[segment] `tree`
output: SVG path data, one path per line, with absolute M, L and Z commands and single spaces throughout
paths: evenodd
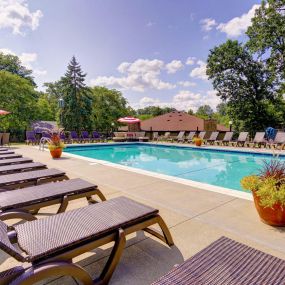
M 6 71 L 0 71 L 0 96 L 1 108 L 2 108 L 13 113 L 0 119 L 0 128 L 6 130 L 25 130 L 30 124 L 30 122 L 36 118 L 37 109 L 36 107 L 37 103 L 38 95 L 30 81 L 19 76 Z
M 74 130 L 78 132 L 82 130 L 91 130 L 92 126 L 91 116 L 92 114 L 92 103 L 91 92 L 89 88 L 84 83 L 86 75 L 82 72 L 81 67 L 73 56 L 67 68 L 65 75 L 61 80 L 64 103 L 64 106 L 62 112 L 62 123 L 65 129 L 70 130 Z
M 218 104 L 216 108 L 216 112 L 213 114 L 213 118 L 216 119 L 218 123 L 227 126 L 229 126 L 229 122 L 231 119 L 229 115 L 228 116 L 229 109 L 227 104 L 223 102 L 219 104 Z
M 285 76 L 285 0 L 269 0 L 267 1 L 262 1 L 260 8 L 256 12 L 255 17 L 252 18 L 252 24 L 246 32 L 249 38 L 247 45 L 252 52 L 257 53 L 258 57 L 263 59 L 268 66 L 272 73 L 283 85 L 283 91 L 285 88 L 284 84 Z
M 53 108 L 48 99 L 48 98 L 47 94 L 45 94 L 41 93 L 39 98 L 38 99 L 36 107 L 37 108 L 36 117 L 37 120 L 52 121 L 56 120 L 56 114 L 53 110 Z
M 98 86 L 91 89 L 92 93 L 93 109 L 92 115 L 93 119 L 93 129 L 101 131 L 106 131 L 108 132 L 115 128 L 119 126 L 117 119 L 128 115 L 132 115 L 133 111 L 130 107 L 127 106 L 128 102 L 122 95 L 120 91 L 113 89 L 111 90 L 105 87 L 98 87 Z
M 194 115 L 194 111 L 191 109 L 189 109 L 187 113 L 190 115 Z
M 13 74 L 15 74 L 19 76 L 28 80 L 32 85 L 36 86 L 33 76 L 31 75 L 33 71 L 28 69 L 22 65 L 20 60 L 17 56 L 9 54 L 5 54 L 1 52 L 0 53 L 0 71 L 7 71 Z
M 197 111 L 195 115 L 198 117 L 203 119 L 207 119 L 211 118 L 214 112 L 212 108 L 208 105 L 202 105 L 204 106 L 200 106 Z
M 214 89 L 217 90 L 217 94 L 221 99 L 227 103 L 228 109 L 228 114 L 233 121 L 235 129 L 241 129 L 243 128 L 252 132 L 262 130 L 267 126 L 276 124 L 276 119 L 269 111 L 268 106 L 276 104 L 278 97 L 275 92 L 273 80 L 270 73 L 262 62 L 255 60 L 248 50 L 236 41 L 227 40 L 227 42 L 211 50 L 208 57 L 207 68 L 207 74 L 212 81 Z
M 150 106 L 140 109 L 137 110 L 137 115 L 152 115 L 153 117 L 165 114 L 176 110 L 175 108 L 167 107 L 162 108 L 158 106 Z

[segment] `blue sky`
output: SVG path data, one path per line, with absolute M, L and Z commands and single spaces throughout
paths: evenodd
M 40 91 L 43 83 L 58 80 L 64 73 L 71 57 L 75 55 L 87 75 L 86 84 L 91 85 L 100 85 L 120 89 L 131 105 L 136 108 L 152 105 L 171 106 L 181 110 L 196 109 L 201 105 L 208 104 L 215 108 L 219 100 L 205 74 L 205 63 L 209 50 L 229 38 L 241 40 L 245 39 L 244 33 L 260 1 L 243 0 L 91 0 L 0 0 L 0 51 L 17 54 L 26 66 L 33 69 L 35 78 Z

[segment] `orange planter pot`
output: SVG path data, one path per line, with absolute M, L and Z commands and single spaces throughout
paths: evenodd
M 50 151 L 52 158 L 60 158 L 62 154 L 62 148 L 56 148 L 58 149 L 50 150 Z
M 262 222 L 272 226 L 285 226 L 285 208 L 282 208 L 280 204 L 276 203 L 273 207 L 267 207 L 265 208 L 260 205 L 260 199 L 256 194 L 255 192 L 252 192 L 253 194 L 255 206 Z
M 202 144 L 202 140 L 200 140 L 196 139 L 195 142 L 196 147 L 197 146 L 201 146 Z

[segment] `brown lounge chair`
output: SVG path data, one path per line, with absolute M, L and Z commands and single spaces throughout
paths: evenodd
M 29 163 L 33 161 L 31 158 L 22 157 L 20 158 L 14 158 L 2 160 L 0 160 L 0 167 L 6 165 L 20 164 L 23 163 Z
M 172 142 L 176 141 L 179 142 L 184 141 L 184 137 L 185 131 L 180 131 L 178 135 L 176 136 L 169 136 L 167 139 L 167 141 L 171 141 Z
M 17 158 L 21 158 L 22 156 L 23 155 L 15 154 L 6 154 L 4 155 L 0 155 L 0 160 L 8 159 Z
M 226 133 L 223 139 L 222 140 L 218 140 L 214 142 L 217 143 L 218 145 L 222 144 L 220 145 L 229 145 L 230 141 L 231 141 L 233 136 L 233 132 L 226 132 Z
M 245 144 L 247 140 L 248 134 L 248 132 L 241 132 L 239 135 L 239 136 L 236 141 L 233 141 L 229 142 L 233 145 L 231 146 L 240 146 L 244 147 Z
M 170 132 L 165 132 L 165 134 L 161 136 L 158 137 L 157 141 L 167 141 L 168 140 L 170 136 Z
M 285 141 L 285 132 L 278 132 L 275 137 L 274 141 L 271 143 L 268 142 L 266 145 L 267 148 L 267 146 L 271 147 L 276 148 L 280 147 L 280 149 L 284 149 Z
M 0 147 L 0 152 L 4 151 L 8 151 L 8 148 L 6 148 Z
M 56 181 L 67 180 L 68 178 L 64 172 L 60 170 L 51 168 L 52 169 L 47 169 L 31 171 L 24 172 L 5 175 L 0 176 L 0 187 L 1 191 L 5 189 L 8 190 L 12 190 L 29 186 L 33 185 L 37 185 L 43 183 L 51 182 L 52 181 Z
M 192 143 L 193 141 L 194 135 L 195 137 L 196 132 L 192 131 L 193 132 L 190 132 L 186 138 L 185 137 L 184 142 Z
M 257 147 L 265 146 L 267 142 L 264 137 L 265 136 L 265 132 L 256 132 L 255 136 L 252 142 L 247 143 L 247 146 L 254 147 L 259 146 Z
M 28 221 L 35 220 L 36 218 L 33 214 L 38 212 L 41 208 L 57 204 L 61 204 L 57 212 L 57 213 L 61 213 L 66 210 L 69 201 L 81 198 L 86 198 L 90 202 L 98 202 L 91 197 L 97 195 L 101 201 L 107 200 L 97 186 L 81 179 L 72 179 L 55 183 L 49 183 L 25 188 L 12 191 L 7 191 L 0 193 L 0 220 L 4 221 L 12 219 L 20 219 Z
M 210 138 L 205 141 L 205 145 L 206 144 L 210 143 L 208 144 L 213 145 L 217 139 L 217 138 L 219 134 L 219 132 L 212 132 L 210 136 Z
M 225 237 L 222 237 L 180 265 L 175 268 L 157 281 L 151 284 L 154 285 L 201 285 L 207 284 L 212 285 L 270 285 L 285 284 L 285 261 L 242 244 Z
M 18 261 L 31 265 L 28 267 L 16 267 L 1 273 L 1 285 L 7 285 L 13 282 L 13 285 L 22 284 L 28 285 L 57 276 L 70 276 L 74 278 L 82 284 L 88 285 L 95 284 L 107 284 L 111 277 L 121 257 L 126 241 L 126 235 L 143 230 L 162 240 L 170 246 L 173 245 L 172 237 L 167 227 L 156 209 L 144 205 L 124 197 L 119 197 L 105 202 L 99 203 L 49 217 L 16 225 L 11 229 L 4 223 L 0 221 L 0 248 L 9 255 Z M 72 259 L 84 253 L 114 241 L 115 242 L 110 256 L 99 278 L 92 280 L 91 276 L 83 268 L 76 264 L 72 263 Z M 163 235 L 148 227 L 157 224 L 159 225 L 163 231 Z M 24 254 L 17 248 L 12 243 L 18 244 Z
M 15 164 L 12 165 L 0 166 L 0 175 L 4 175 L 14 173 L 27 171 L 36 170 L 47 168 L 46 165 L 38 162 L 33 162 L 29 163 Z
M 6 150 L 8 151 L 0 151 L 0 156 L 5 155 L 11 154 L 15 154 L 15 152 L 10 150 Z

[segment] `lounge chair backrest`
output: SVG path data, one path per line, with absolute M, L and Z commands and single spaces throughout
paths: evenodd
M 165 132 L 164 138 L 165 136 L 166 138 L 170 136 L 170 132 Z
M 78 135 L 76 131 L 71 131 L 70 134 L 71 138 L 74 139 L 78 139 Z
M 6 224 L 4 222 L 0 221 L 0 249 L 2 250 L 9 255 L 13 257 L 17 260 L 21 262 L 25 262 L 25 258 L 18 249 L 13 246 L 9 239 L 7 232 L 8 232 L 8 228 Z
M 216 140 L 219 134 L 219 132 L 212 132 L 211 136 L 210 136 L 209 140 Z
M 29 140 L 35 140 L 36 139 L 35 136 L 35 132 L 33 131 L 26 131 L 26 139 Z
M 92 135 L 94 139 L 95 138 L 100 138 L 100 135 L 97 131 L 93 131 Z
M 60 135 L 59 135 L 61 140 L 65 140 L 66 138 L 65 133 L 63 132 L 61 132 Z
M 206 134 L 206 133 L 207 132 L 203 131 L 199 133 L 198 137 L 202 139 L 204 139 L 204 138 Z
M 51 138 L 51 135 L 47 132 L 42 132 L 42 137 L 47 138 Z
M 238 139 L 236 140 L 239 142 L 245 142 L 246 141 L 248 136 L 248 132 L 241 132 L 239 135 Z
M 185 131 L 180 131 L 177 137 L 178 138 L 180 139 L 183 138 L 183 137 L 185 133 Z
M 274 138 L 274 143 L 278 143 L 282 144 L 280 143 L 285 143 L 285 132 L 278 132 L 276 135 L 275 140 Z
M 255 143 L 262 142 L 264 141 L 265 132 L 257 132 L 255 135 L 254 139 L 253 140 L 254 143 L 257 142 Z
M 126 137 L 127 133 L 125 132 L 114 132 L 115 137 Z
M 194 136 L 196 133 L 197 132 L 192 131 L 194 132 L 190 132 L 187 137 L 188 140 L 192 140 Z
M 3 133 L 2 141 L 2 145 L 8 145 L 11 143 L 9 141 L 10 137 L 10 133 Z
M 87 139 L 85 138 L 89 138 L 89 133 L 86 131 L 81 131 L 81 134 L 82 138 Z
M 158 132 L 153 132 L 153 138 L 156 138 L 154 139 L 158 138 Z
M 224 135 L 223 141 L 231 141 L 233 136 L 233 132 L 226 132 L 225 137 Z

